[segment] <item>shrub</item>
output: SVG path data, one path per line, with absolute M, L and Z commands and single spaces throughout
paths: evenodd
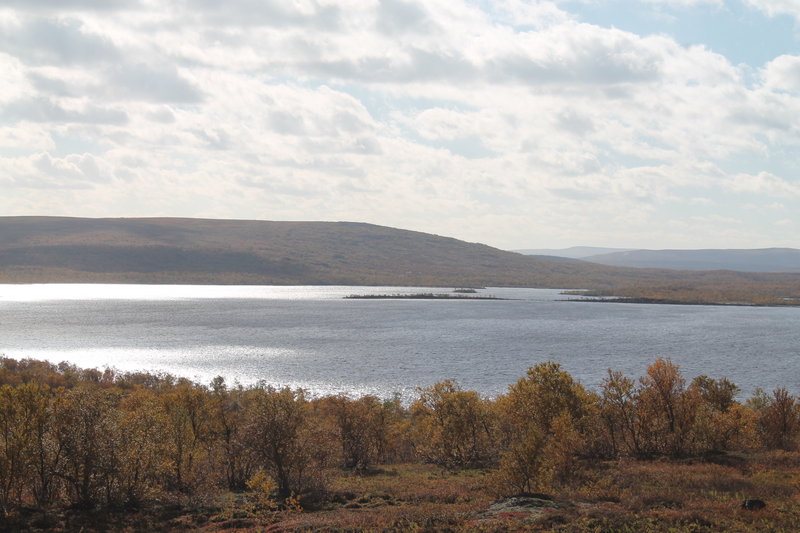
M 499 493 L 528 492 L 535 488 L 542 489 L 549 488 L 553 482 L 564 481 L 574 472 L 575 462 L 574 457 L 585 444 L 585 425 L 589 420 L 588 415 L 593 398 L 556 363 L 545 362 L 528 369 L 526 376 L 510 387 L 507 395 L 498 399 L 498 407 L 504 419 L 502 425 L 504 434 L 500 442 L 504 445 L 497 477 Z
M 21 504 L 24 490 L 30 478 L 35 475 L 35 459 L 38 448 L 37 444 L 38 430 L 48 416 L 47 410 L 49 390 L 35 382 L 30 382 L 15 388 L 7 385 L 0 386 L 0 516 L 7 514 L 12 508 Z
M 327 436 L 317 433 L 308 417 L 309 407 L 302 390 L 292 390 L 288 388 L 277 390 L 270 387 L 259 387 L 249 391 L 247 402 L 248 414 L 246 436 L 248 445 L 261 463 L 264 470 L 277 484 L 278 495 L 283 498 L 304 493 L 318 493 L 324 488 L 323 471 L 328 457 Z
M 462 468 L 481 465 L 487 462 L 491 455 L 492 433 L 488 405 L 475 391 L 463 391 L 454 381 L 446 380 L 421 390 L 420 398 L 412 405 L 413 429 L 413 437 L 417 451 L 425 460 L 447 468 Z
M 212 419 L 211 432 L 215 447 L 214 451 L 216 459 L 215 463 L 222 473 L 225 483 L 230 490 L 243 490 L 247 485 L 247 481 L 257 472 L 257 461 L 245 440 L 245 410 L 242 403 L 244 393 L 241 386 L 233 390 L 229 390 L 222 377 L 212 379 L 209 408 Z
M 791 396 L 785 388 L 782 387 L 774 390 L 771 398 L 764 395 L 759 399 L 755 399 L 750 403 L 756 406 L 758 414 L 758 428 L 764 445 L 768 448 L 773 449 L 792 450 L 796 448 L 798 434 L 800 430 L 800 408 L 795 397 Z
M 342 465 L 346 468 L 362 472 L 366 471 L 371 465 L 379 461 L 385 450 L 388 428 L 388 420 L 386 409 L 380 400 L 373 396 L 366 396 L 353 400 L 341 395 L 323 399 L 320 403 L 326 413 L 333 421 L 341 448 Z
M 645 452 L 681 456 L 692 450 L 693 442 L 693 430 L 697 411 L 700 401 L 699 392 L 694 388 L 687 388 L 678 366 L 667 359 L 660 358 L 647 368 L 647 374 L 639 380 L 641 385 L 637 398 L 637 411 L 641 426 Z
M 638 410 L 639 392 L 633 380 L 624 376 L 621 372 L 615 372 L 609 369 L 607 377 L 603 380 L 600 407 L 601 417 L 605 426 L 609 448 L 614 456 L 624 455 L 643 456 L 643 430 Z
M 170 466 L 166 485 L 172 489 L 190 493 L 206 474 L 203 462 L 208 452 L 207 444 L 211 437 L 211 420 L 206 391 L 187 383 L 180 383 L 170 391 L 161 395 L 160 397 L 166 448 L 165 452 Z
M 57 464 L 56 475 L 66 483 L 71 502 L 76 507 L 91 508 L 99 504 L 113 502 L 118 477 L 120 440 L 120 429 L 116 408 L 117 396 L 110 391 L 87 385 L 81 385 L 56 397 L 53 429 L 55 442 L 61 453 L 61 461 Z

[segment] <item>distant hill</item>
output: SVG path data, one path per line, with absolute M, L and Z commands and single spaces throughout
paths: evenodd
M 572 287 L 575 281 L 590 276 L 614 275 L 618 268 L 587 264 L 578 267 L 560 262 L 533 258 L 475 243 L 469 243 L 446 237 L 361 223 L 339 222 L 291 222 L 158 218 L 128 219 L 94 219 L 51 217 L 0 217 L 0 281 L 28 282 L 81 281 L 171 283 L 201 283 L 419 285 L 470 286 L 503 285 Z
M 505 286 L 591 289 L 593 294 L 630 297 L 641 301 L 800 304 L 800 274 L 771 274 L 736 272 L 695 272 L 610 266 L 563 258 L 533 257 L 435 235 L 361 223 L 341 222 L 286 222 L 173 218 L 99 219 L 51 217 L 0 217 L 0 283 L 103 282 L 125 283 L 413 285 L 420 286 Z
M 550 256 L 577 259 L 582 259 L 591 256 L 603 254 L 607 254 L 631 250 L 630 248 L 610 248 L 582 246 L 575 246 L 570 248 L 558 249 L 533 249 L 513 250 L 524 255 L 539 256 Z
M 693 250 L 642 250 L 624 251 L 587 256 L 583 260 L 606 265 L 645 268 L 661 268 L 685 270 L 731 270 L 749 272 L 800 272 L 800 250 L 789 248 L 768 248 L 766 249 L 715 249 Z

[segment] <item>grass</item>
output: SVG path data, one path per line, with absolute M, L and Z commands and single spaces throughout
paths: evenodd
M 641 461 L 627 460 L 585 463 L 576 479 L 552 491 L 553 506 L 532 514 L 511 508 L 493 516 L 486 513 L 495 498 L 490 491 L 490 470 L 447 472 L 431 465 L 409 464 L 389 465 L 361 476 L 338 470 L 331 475 L 326 496 L 316 507 L 302 510 L 272 510 L 261 512 L 247 506 L 247 494 L 220 493 L 214 502 L 173 501 L 148 505 L 139 510 L 94 513 L 63 511 L 59 514 L 23 513 L 0 524 L 2 531 L 48 530 L 53 531 L 179 531 L 183 530 L 256 532 L 261 531 L 470 531 L 482 532 L 519 531 L 551 531 L 567 533 L 612 532 L 701 532 L 724 531 L 752 532 L 771 531 L 800 531 L 800 452 L 761 452 L 709 458 Z M 759 498 L 767 501 L 767 508 L 758 512 L 740 509 L 744 498 Z
M 491 470 L 444 471 L 432 465 L 410 464 L 387 465 L 361 476 L 340 470 L 332 473 L 325 498 L 312 509 L 259 510 L 248 504 L 248 494 L 220 492 L 214 500 L 199 502 L 186 497 L 172 501 L 151 502 L 139 509 L 95 511 L 62 510 L 58 512 L 23 511 L 0 522 L 1 531 L 239 531 L 253 533 L 261 531 L 462 531 L 490 532 L 511 531 L 552 531 L 565 533 L 636 532 L 701 532 L 724 531 L 751 532 L 771 531 L 780 532 L 800 531 L 800 452 L 760 452 L 693 459 L 594 461 L 582 465 L 579 478 L 552 490 L 553 505 L 533 513 L 512 508 L 496 514 L 487 513 L 494 500 Z M 740 507 L 745 498 L 763 498 L 768 507 L 760 511 L 747 511 Z
M 491 471 L 446 472 L 429 465 L 395 465 L 366 476 L 340 474 L 331 481 L 329 502 L 321 509 L 282 518 L 273 526 L 278 530 L 382 531 L 393 530 L 418 531 L 484 531 L 632 532 L 800 531 L 800 453 L 764 452 L 727 458 L 638 461 L 629 460 L 588 463 L 582 468 L 580 478 L 553 491 L 554 508 L 535 514 L 510 511 L 486 519 L 482 514 L 495 500 L 489 488 Z M 740 509 L 744 498 L 760 498 L 767 502 L 766 510 L 753 512 Z

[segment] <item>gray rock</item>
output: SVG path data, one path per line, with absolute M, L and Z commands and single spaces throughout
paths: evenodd
M 561 509 L 565 507 L 549 498 L 549 496 L 538 494 L 523 494 L 512 496 L 498 500 L 492 503 L 486 511 L 482 512 L 479 516 L 481 518 L 493 518 L 514 515 L 520 517 L 535 518 L 547 511 Z

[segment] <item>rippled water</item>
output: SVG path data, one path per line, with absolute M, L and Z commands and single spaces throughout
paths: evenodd
M 453 288 L 172 286 L 115 285 L 0 285 L 0 353 L 17 358 L 32 357 L 93 367 L 111 366 L 123 370 L 165 371 L 206 381 L 217 375 L 247 383 L 262 380 L 278 385 L 300 386 L 319 394 L 336 392 L 414 395 L 414 388 L 452 377 L 465 387 L 489 395 L 501 393 L 534 363 L 553 359 L 589 387 L 597 387 L 609 367 L 637 378 L 657 356 L 670 357 L 682 367 L 687 377 L 703 374 L 733 379 L 747 395 L 758 385 L 768 390 L 781 385 L 800 393 L 800 308 L 647 305 L 567 301 L 555 290 L 490 288 L 479 292 L 511 300 L 452 301 L 442 300 L 343 299 L 345 295 L 423 292 L 452 292 Z

